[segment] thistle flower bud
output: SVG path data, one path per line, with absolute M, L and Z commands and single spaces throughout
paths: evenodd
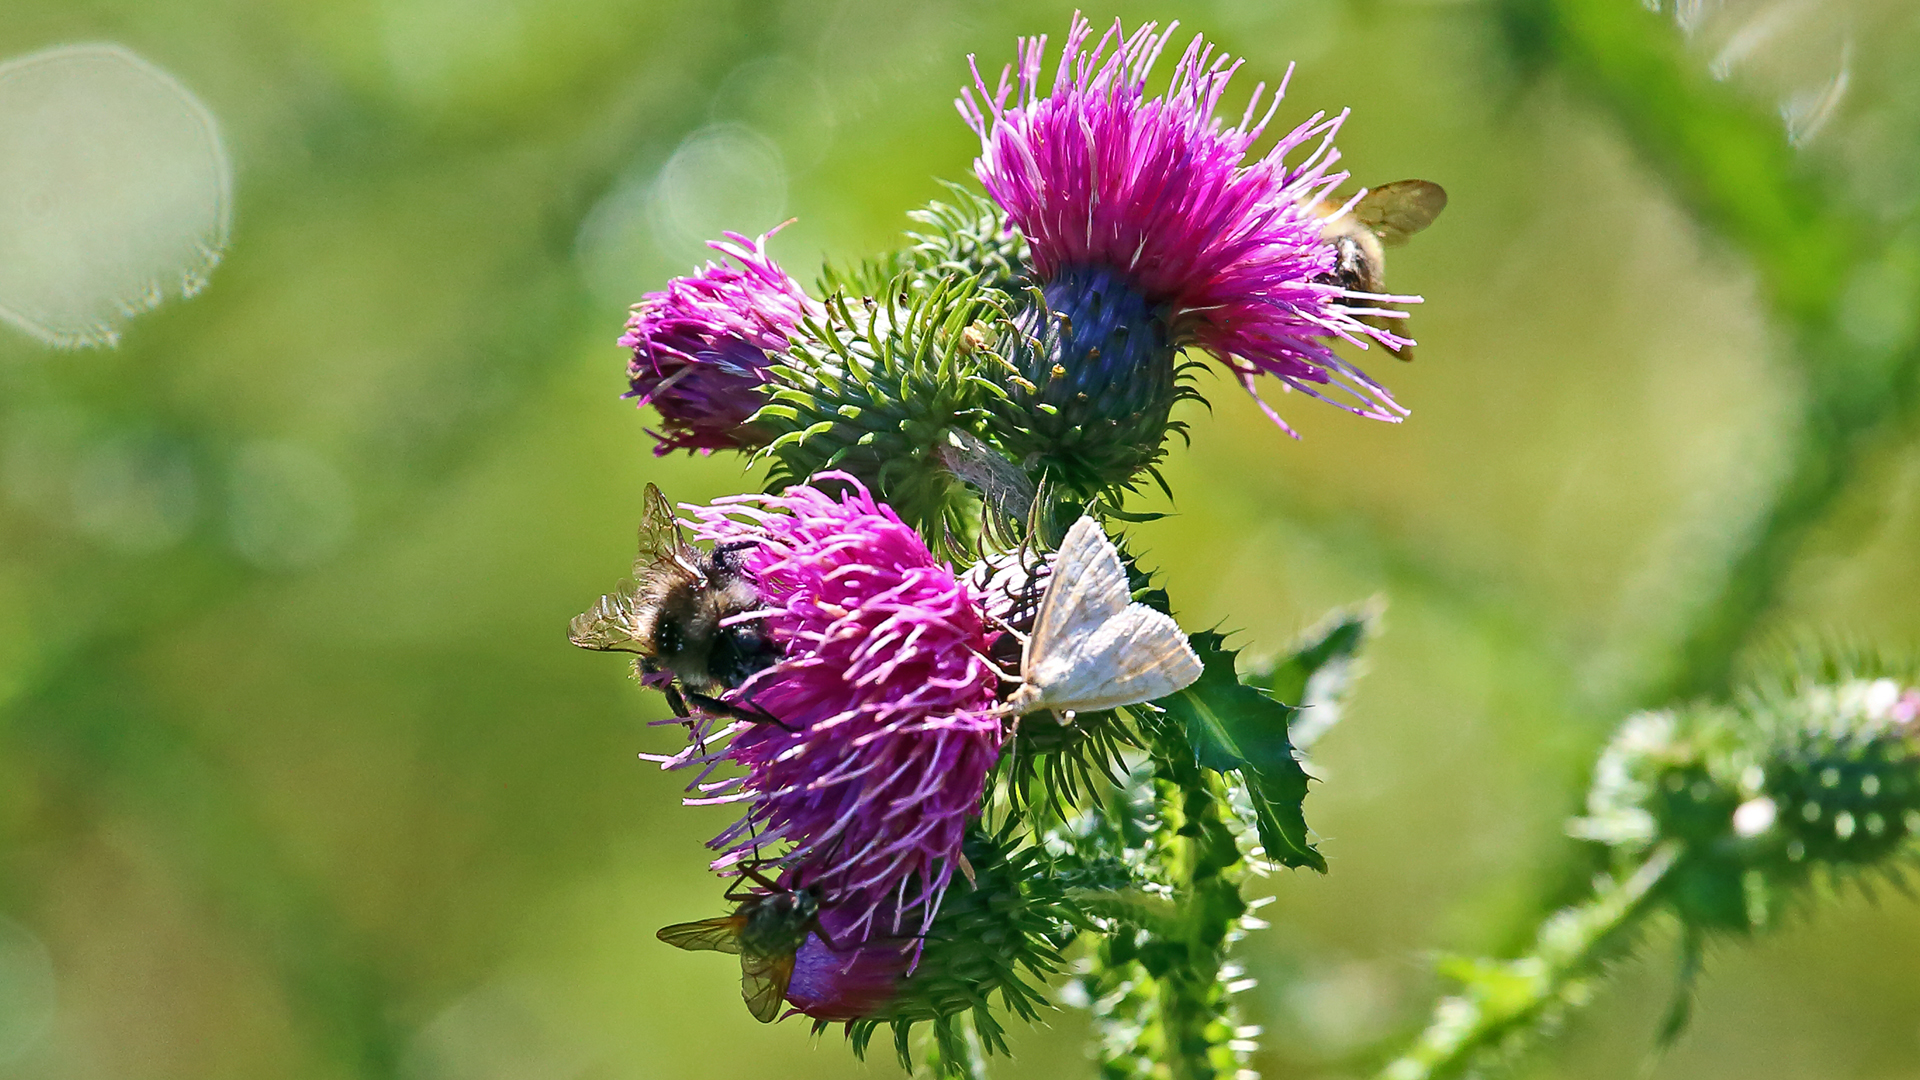
M 754 240 L 733 233 L 708 245 L 737 263 L 711 262 L 694 275 L 671 280 L 665 290 L 650 294 L 635 306 L 619 345 L 631 349 L 628 396 L 657 409 L 662 423 L 654 453 L 661 456 L 675 450 L 743 449 L 763 445 L 770 436 L 746 422 L 767 401 L 763 386 L 774 357 L 786 350 L 802 319 L 817 315 L 822 308 L 766 254 L 767 233 Z
M 1783 853 L 1789 861 L 1841 866 L 1868 865 L 1886 858 L 1920 834 L 1920 731 L 1914 727 L 1910 703 L 1920 699 L 1915 690 L 1884 679 L 1854 681 L 1808 692 L 1801 700 L 1807 719 L 1787 732 L 1765 762 L 1762 792 L 1777 807 L 1779 834 L 1784 838 Z
M 1073 490 L 1089 493 L 1125 485 L 1159 460 L 1166 435 L 1180 426 L 1170 424 L 1170 409 L 1182 395 L 1177 355 L 1164 315 L 1114 269 L 1095 266 L 1064 269 L 1041 288 L 1038 302 L 1030 302 L 1018 320 L 1020 334 L 1009 337 L 1007 355 L 1023 379 L 1013 382 L 995 430 L 1012 455 Z
M 1920 835 L 1920 732 L 1911 716 L 1920 697 L 1910 683 L 1886 677 L 1857 677 L 1828 664 L 1827 683 L 1794 682 L 1781 689 L 1755 694 L 1736 708 L 1699 707 L 1638 715 L 1628 720 L 1600 760 L 1586 818 L 1572 824 L 1574 835 L 1606 843 L 1631 860 L 1658 845 L 1678 843 L 1684 853 L 1662 884 L 1671 903 L 1694 926 L 1746 931 L 1772 922 L 1787 893 L 1817 873 L 1840 874 L 1881 866 Z
M 976 827 L 969 834 L 964 851 L 974 872 L 971 880 L 949 889 L 927 933 L 917 966 L 897 983 L 890 999 L 847 1025 L 855 1052 L 863 1055 L 876 1029 L 884 1023 L 893 1029 L 896 1051 L 904 1067 L 911 1069 L 909 1034 L 916 1024 L 931 1022 L 940 1061 L 948 1065 L 965 1059 L 956 1042 L 956 1019 L 969 1014 L 987 1052 L 1007 1053 L 1001 1025 L 988 1008 L 989 997 L 997 997 L 1010 1012 L 1032 1022 L 1048 1004 L 1043 986 L 1062 964 L 1060 953 L 1079 931 L 1095 925 L 1069 893 L 1076 887 L 1107 883 L 1090 873 L 1061 874 L 1037 847 L 1018 845 L 1010 834 L 992 834 Z M 835 993 L 843 1000 L 850 997 L 851 977 L 834 982 Z
M 947 554 L 955 547 L 946 537 L 968 534 L 973 499 L 941 458 L 957 432 L 972 433 L 981 423 L 990 402 L 1006 393 L 984 367 L 998 361 L 978 343 L 982 328 L 1003 323 L 995 298 L 977 278 L 953 279 L 916 291 L 904 277 L 882 292 L 881 300 L 855 301 L 836 296 L 816 326 L 819 338 L 797 341 L 785 362 L 769 371 L 771 401 L 752 418 L 752 425 L 771 435 L 763 454 L 774 459 L 774 484 L 792 483 L 831 468 L 848 472 L 879 493 L 895 511 Z

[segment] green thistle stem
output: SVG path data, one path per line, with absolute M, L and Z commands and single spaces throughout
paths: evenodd
M 1617 879 L 1584 905 L 1558 913 L 1541 928 L 1534 953 L 1514 961 L 1458 961 L 1451 971 L 1466 983 L 1464 994 L 1441 1000 L 1430 1024 L 1407 1052 L 1380 1072 L 1379 1080 L 1431 1080 L 1460 1075 L 1484 1055 L 1517 1052 L 1530 1036 L 1553 1024 L 1565 1011 L 1585 1004 L 1589 996 L 1585 980 L 1629 942 L 1641 921 L 1658 909 L 1659 887 L 1684 854 L 1681 844 L 1669 843 L 1657 847 L 1632 873 Z
M 1161 1011 L 1169 1052 L 1168 1063 L 1173 1080 L 1209 1080 L 1234 1071 L 1231 1057 L 1221 1060 L 1226 1035 L 1233 1026 L 1227 1014 L 1229 1004 L 1221 979 L 1227 933 L 1235 919 L 1246 910 L 1239 889 L 1241 859 L 1234 836 L 1221 814 L 1227 796 L 1223 778 L 1181 762 L 1157 763 L 1156 793 L 1166 810 L 1163 829 L 1167 832 L 1167 875 L 1184 897 L 1181 920 L 1164 970 L 1148 969 L 1160 981 Z

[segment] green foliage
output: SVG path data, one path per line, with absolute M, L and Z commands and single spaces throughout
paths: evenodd
M 1514 1058 L 1532 1042 L 1556 1032 L 1568 1011 L 1592 1000 L 1591 978 L 1630 946 L 1656 913 L 1677 921 L 1683 934 L 1681 991 L 1662 1032 L 1662 1043 L 1677 1037 L 1689 1016 L 1688 994 L 1710 934 L 1744 936 L 1777 925 L 1784 911 L 1821 891 L 1812 887 L 1858 880 L 1868 872 L 1903 882 L 1920 849 L 1920 693 L 1910 669 L 1892 678 L 1880 664 L 1862 673 L 1846 657 L 1830 657 L 1768 678 L 1733 706 L 1700 706 L 1631 716 L 1599 759 L 1585 817 L 1571 824 L 1574 835 L 1608 845 L 1616 869 L 1590 900 L 1553 916 L 1541 927 L 1534 952 L 1517 961 L 1451 960 L 1441 970 L 1463 984 L 1460 995 L 1443 1001 L 1417 1043 L 1383 1072 L 1383 1080 L 1413 1080 L 1471 1074 Z
M 1586 1005 L 1592 997 L 1591 978 L 1631 943 L 1635 923 L 1647 910 L 1663 877 L 1673 866 L 1676 848 L 1660 848 L 1629 876 L 1607 881 L 1589 902 L 1557 913 L 1541 927 L 1534 951 L 1522 959 L 1507 961 L 1453 957 L 1440 963 L 1440 972 L 1461 984 L 1460 992 L 1439 1002 L 1433 1020 L 1414 1044 L 1380 1074 L 1380 1080 L 1441 1080 L 1448 1077 L 1484 1075 L 1510 1064 L 1536 1041 L 1559 1030 L 1569 1011 Z
M 758 456 L 772 461 L 771 486 L 777 488 L 827 470 L 842 469 L 864 480 L 943 554 L 964 549 L 975 528 L 977 500 L 942 460 L 944 450 L 962 445 L 955 434 L 973 431 L 1003 390 L 992 376 L 992 355 L 983 345 L 986 335 L 1002 333 L 1008 322 L 995 295 L 976 277 L 947 279 L 928 289 L 888 288 L 875 298 L 832 297 L 825 320 L 805 323 L 807 334 L 773 370 L 770 400 L 751 421 L 775 435 Z
M 1326 862 L 1310 842 L 1302 808 L 1309 778 L 1295 756 L 1288 735 L 1288 723 L 1297 711 L 1238 679 L 1235 667 L 1237 652 L 1225 649 L 1220 634 L 1209 631 L 1192 635 L 1191 641 L 1205 668 L 1200 680 L 1160 703 L 1184 737 L 1199 765 L 1208 769 L 1238 774 L 1249 792 L 1257 817 L 1260 841 L 1267 858 L 1289 867 L 1305 866 L 1325 872 Z M 1288 663 L 1303 669 L 1316 661 L 1304 651 L 1289 658 Z
M 1360 653 L 1379 631 L 1384 603 L 1377 600 L 1334 611 L 1303 633 L 1288 652 L 1251 666 L 1244 680 L 1296 709 L 1287 730 L 1295 752 L 1304 756 L 1310 752 L 1314 744 L 1340 721 L 1347 698 L 1366 668 Z
M 1002 1009 L 1033 1023 L 1048 1003 L 1042 986 L 1063 964 L 1060 952 L 1080 931 L 1096 927 L 1073 897 L 1077 891 L 1114 889 L 1129 880 L 1123 868 L 1098 862 L 1079 865 L 1073 873 L 1056 873 L 1039 847 L 1022 845 L 1010 829 L 994 835 L 975 827 L 963 848 L 974 873 L 971 881 L 955 881 L 928 932 L 918 965 L 883 1012 L 847 1024 L 853 1051 L 862 1058 L 878 1026 L 890 1025 L 901 1066 L 911 1070 L 911 1034 L 917 1024 L 931 1023 L 932 1058 L 938 1069 L 958 1075 L 973 1057 L 966 1040 L 975 1039 L 986 1053 L 1007 1054 L 1003 1028 L 989 1005 L 997 993 Z
M 1232 995 L 1253 985 L 1227 959 L 1227 948 L 1257 921 L 1247 917 L 1250 906 L 1241 894 L 1246 868 L 1243 840 L 1252 839 L 1231 808 L 1231 793 L 1224 777 L 1198 768 L 1187 755 L 1156 758 L 1132 776 L 1126 789 L 1080 831 L 1085 847 L 1113 855 L 1137 871 L 1143 888 L 1097 906 L 1110 928 L 1085 960 L 1073 994 L 1094 1012 L 1103 1077 L 1208 1078 L 1233 1075 L 1246 1064 L 1257 1031 L 1240 1024 Z

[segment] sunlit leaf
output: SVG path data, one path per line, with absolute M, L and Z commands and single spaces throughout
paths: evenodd
M 1191 643 L 1203 662 L 1203 676 L 1186 690 L 1156 702 L 1181 725 L 1200 765 L 1221 772 L 1238 772 L 1244 780 L 1255 809 L 1260 839 L 1268 858 L 1290 867 L 1307 866 L 1325 872 L 1325 860 L 1310 843 L 1302 808 L 1309 778 L 1296 758 L 1288 734 L 1288 723 L 1297 710 L 1240 681 L 1235 669 L 1236 652 L 1224 649 L 1222 635 L 1209 631 L 1193 634 Z

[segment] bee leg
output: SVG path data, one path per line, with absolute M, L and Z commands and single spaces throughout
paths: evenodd
M 831 953 L 847 953 L 858 947 L 857 945 L 842 946 L 835 941 L 821 925 L 816 921 L 811 931 Z
M 790 733 L 798 733 L 799 729 L 790 726 L 759 707 L 749 704 L 734 703 L 689 691 L 685 696 L 687 700 L 709 712 L 756 724 L 770 724 Z
M 705 753 L 706 749 L 701 732 L 682 692 L 674 682 L 662 684 L 661 689 L 674 716 L 682 722 L 701 753 Z
M 691 713 L 684 698 L 676 685 L 669 683 L 661 687 L 670 708 L 675 716 L 683 720 L 691 719 Z

